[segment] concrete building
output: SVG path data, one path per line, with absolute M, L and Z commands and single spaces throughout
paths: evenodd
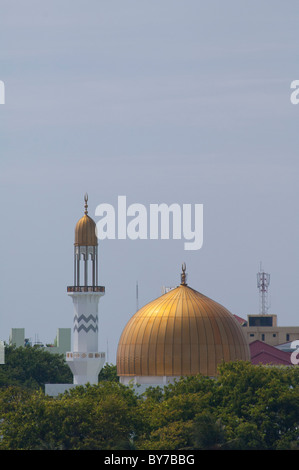
M 10 332 L 9 341 L 9 345 L 13 345 L 17 347 L 24 347 L 25 345 L 25 328 L 12 328 Z
M 9 341 L 9 345 L 14 345 L 17 347 L 23 347 L 27 345 L 31 345 L 38 344 L 46 350 L 52 353 L 64 354 L 71 349 L 71 328 L 58 328 L 56 337 L 52 345 L 45 345 L 38 342 L 34 342 L 29 338 L 25 337 L 25 328 L 12 328 L 10 332 Z
M 259 293 L 259 314 L 249 315 L 247 317 L 247 321 L 236 317 L 243 327 L 249 344 L 255 341 L 261 341 L 273 346 L 277 346 L 281 344 L 299 339 L 299 326 L 289 326 L 279 327 L 277 323 L 277 315 L 268 313 L 269 308 L 268 299 L 268 293 L 270 282 L 270 274 L 265 272 L 260 264 L 260 270 L 257 274 L 257 286 Z
M 273 346 L 277 346 L 284 343 L 291 343 L 292 341 L 299 340 L 299 326 L 278 326 L 277 321 L 277 315 L 272 314 L 256 315 L 248 315 L 247 321 L 238 317 L 236 317 L 240 324 L 241 324 L 249 344 L 257 340 L 261 341 Z

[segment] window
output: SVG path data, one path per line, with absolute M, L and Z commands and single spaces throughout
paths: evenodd
M 261 337 L 262 341 L 266 340 L 265 339 L 265 334 L 262 334 Z
M 258 326 L 267 327 L 265 326 L 272 327 L 273 325 L 273 317 L 269 315 L 265 316 L 255 316 L 249 317 L 249 326 Z
M 286 334 L 286 341 L 289 341 L 290 339 L 290 335 L 288 334 Z
M 250 333 L 250 337 L 254 337 L 254 333 Z

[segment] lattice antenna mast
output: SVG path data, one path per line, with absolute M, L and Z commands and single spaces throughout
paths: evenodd
M 260 314 L 267 314 L 268 312 L 269 307 L 268 302 L 268 290 L 270 282 L 270 274 L 266 273 L 262 270 L 262 266 L 260 264 L 260 272 L 257 273 L 257 286 L 259 290 L 260 296 Z

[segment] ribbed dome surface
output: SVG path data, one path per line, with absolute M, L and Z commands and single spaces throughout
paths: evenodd
M 125 327 L 119 341 L 117 355 L 117 371 L 119 376 L 186 376 L 200 373 L 209 376 L 216 376 L 218 363 L 239 360 L 250 360 L 249 347 L 240 325 L 229 311 L 223 306 L 184 284 L 179 286 L 146 305 L 134 314 Z
M 75 229 L 75 245 L 80 246 L 97 246 L 98 242 L 96 232 L 96 225 L 92 218 L 90 218 L 87 214 L 83 214 L 85 215 L 77 222 Z

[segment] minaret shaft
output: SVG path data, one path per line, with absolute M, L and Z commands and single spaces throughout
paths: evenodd
M 98 352 L 98 304 L 101 296 L 105 295 L 105 288 L 102 286 L 98 286 L 98 252 L 97 239 L 95 233 L 96 226 L 93 220 L 88 216 L 87 205 L 88 198 L 85 194 L 85 214 L 77 223 L 75 232 L 74 261 L 74 285 L 67 288 L 68 295 L 72 297 L 74 308 L 73 331 L 73 351 L 67 353 L 66 358 L 68 364 L 72 371 L 75 384 L 98 383 L 98 375 L 105 362 L 105 353 Z
M 92 352 L 98 352 L 98 305 L 100 294 L 96 293 L 77 293 L 72 295 L 75 313 L 74 312 L 73 333 L 73 351 Z

